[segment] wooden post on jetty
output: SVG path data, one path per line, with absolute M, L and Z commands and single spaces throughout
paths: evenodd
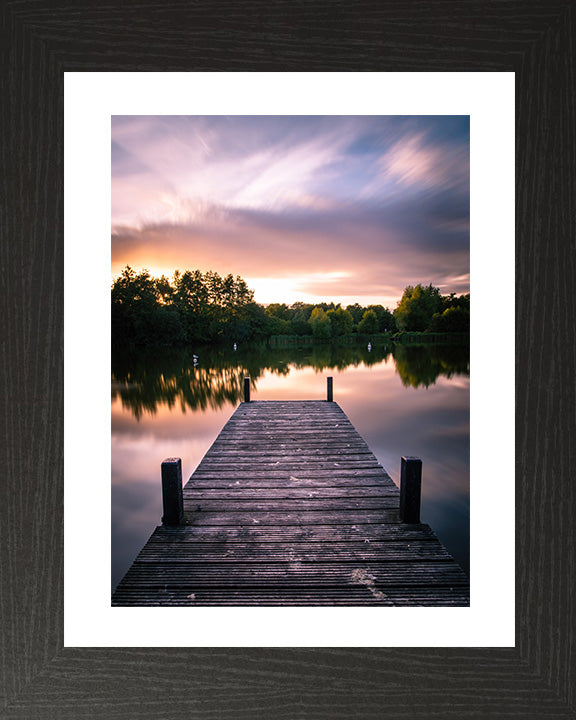
M 250 377 L 245 377 L 244 380 L 244 402 L 249 403 L 250 401 Z
M 165 525 L 179 525 L 183 523 L 184 516 L 183 509 L 182 476 L 181 458 L 167 458 L 162 463 L 161 468 L 162 484 L 163 512 L 162 523 Z
M 422 462 L 420 458 L 409 456 L 402 456 L 401 461 L 400 511 L 400 518 L 401 522 L 410 523 L 420 523 L 420 517 L 421 484 L 422 466 Z
M 333 402 L 333 377 L 328 377 L 327 380 L 327 401 L 329 402 Z

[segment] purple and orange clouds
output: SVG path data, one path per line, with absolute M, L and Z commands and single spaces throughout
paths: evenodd
M 445 292 L 469 292 L 469 120 L 467 116 L 407 117 L 290 117 L 254 117 L 116 116 L 112 122 L 112 274 L 117 275 L 124 265 L 149 268 L 153 275 L 192 268 L 242 275 L 254 290 L 259 303 L 334 300 L 345 304 L 378 302 L 394 308 L 406 284 L 432 283 Z

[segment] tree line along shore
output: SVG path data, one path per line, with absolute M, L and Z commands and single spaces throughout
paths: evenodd
M 175 271 L 171 280 L 163 275 L 158 279 L 145 270 L 138 272 L 127 265 L 112 285 L 111 299 L 112 340 L 114 345 L 127 344 L 139 347 L 170 346 L 232 342 L 260 341 L 283 336 L 301 337 L 325 341 L 383 336 L 397 338 L 406 333 L 469 334 L 470 320 L 470 295 L 442 295 L 434 285 L 408 285 L 395 310 L 376 304 L 365 306 L 356 303 L 345 307 L 333 302 L 310 303 L 296 302 L 290 305 L 283 303 L 259 304 L 254 301 L 254 292 L 241 277 L 197 270 Z

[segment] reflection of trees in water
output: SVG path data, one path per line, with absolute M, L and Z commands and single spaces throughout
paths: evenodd
M 300 348 L 272 348 L 262 345 L 240 348 L 237 352 L 207 348 L 197 350 L 199 356 L 198 365 L 194 366 L 192 351 L 155 351 L 131 355 L 114 352 L 112 362 L 112 398 L 120 397 L 123 407 L 129 409 L 138 420 L 145 413 L 155 413 L 159 405 L 165 404 L 172 408 L 179 404 L 183 412 L 189 409 L 219 408 L 227 404 L 236 404 L 243 399 L 243 378 L 249 375 L 256 390 L 260 379 L 266 371 L 279 376 L 287 376 L 292 368 L 299 369 L 311 367 L 318 372 L 356 367 L 360 365 L 373 366 L 389 359 L 392 350 L 384 347 L 374 347 L 370 353 L 366 346 L 341 346 L 328 343 Z M 432 384 L 440 374 L 450 377 L 455 373 L 469 374 L 468 347 L 454 349 L 449 346 L 395 346 L 393 351 L 397 369 L 404 384 L 415 387 Z
M 228 403 L 236 404 L 243 396 L 243 378 L 251 372 L 244 364 L 231 364 L 217 361 L 216 357 L 206 365 L 206 353 L 203 353 L 202 361 L 195 367 L 191 352 L 168 351 L 161 353 L 140 353 L 136 356 L 116 354 L 112 362 L 112 398 L 120 397 L 123 407 L 131 410 L 137 420 L 146 412 L 154 415 L 159 405 L 164 404 L 171 408 L 178 404 L 184 413 L 188 408 L 194 409 L 219 408 Z
M 394 346 L 394 358 L 397 372 L 404 386 L 419 387 L 428 387 L 436 382 L 437 378 L 441 375 L 450 378 L 456 375 L 464 375 L 469 376 L 469 347 L 465 345 L 399 345 Z
M 291 359 L 291 365 L 296 368 L 312 367 L 318 372 L 326 370 L 343 370 L 349 366 L 357 367 L 362 364 L 372 366 L 380 363 L 391 354 L 391 350 L 384 347 L 374 348 L 370 353 L 366 346 L 344 346 L 327 343 L 312 346 L 308 348 L 297 357 Z

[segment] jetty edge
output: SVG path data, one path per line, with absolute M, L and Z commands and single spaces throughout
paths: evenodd
M 180 458 L 169 458 L 162 463 L 163 524 L 157 527 L 112 595 L 112 606 L 366 606 L 470 606 L 468 577 L 428 526 L 419 520 L 422 463 L 419 458 L 403 456 L 399 490 L 333 397 L 332 377 L 327 384 L 327 400 L 250 401 L 250 380 L 245 385 L 245 398 L 229 419 L 183 489 Z

